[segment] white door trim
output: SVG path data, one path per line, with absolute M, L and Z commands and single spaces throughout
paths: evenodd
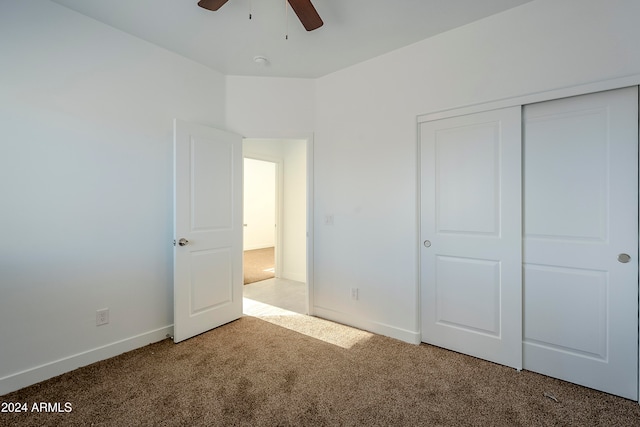
M 577 85 L 552 89 L 547 91 L 536 92 L 508 98 L 493 100 L 481 103 L 458 106 L 450 109 L 439 110 L 416 116 L 418 123 L 480 112 L 514 106 L 523 105 L 580 95 L 621 88 L 640 85 L 640 74 L 635 74 L 629 76 Z

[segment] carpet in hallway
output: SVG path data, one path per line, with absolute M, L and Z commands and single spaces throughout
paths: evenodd
M 244 251 L 244 285 L 275 277 L 275 251 L 273 247 Z

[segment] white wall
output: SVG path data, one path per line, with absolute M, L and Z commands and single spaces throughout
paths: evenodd
M 315 81 L 310 79 L 234 76 L 226 76 L 226 88 L 227 92 L 225 109 L 227 130 L 237 133 L 249 138 L 272 138 L 277 137 L 298 138 L 312 132 L 314 128 L 315 86 Z
M 316 88 L 315 159 L 315 210 L 314 313 L 326 317 L 409 341 L 419 340 L 417 257 L 418 253 L 417 202 L 416 116 L 429 112 L 621 76 L 640 72 L 640 24 L 640 3 L 636 0 L 538 0 L 318 79 Z M 334 214 L 334 226 L 323 225 L 324 214 Z M 359 301 L 353 301 L 349 295 L 352 287 L 359 287 Z
M 283 257 L 281 277 L 302 282 L 308 281 L 306 275 L 307 271 L 306 250 L 307 239 L 306 235 L 307 229 L 307 146 L 306 140 L 283 140 L 283 179 L 284 195 L 283 202 L 284 214 L 283 221 L 286 226 L 283 230 Z
M 223 75 L 47 1 L 4 1 L 0 2 L 0 180 L 0 227 L 3 243 L 0 248 L 0 394 L 93 361 L 163 338 L 173 322 L 172 255 L 172 118 L 222 127 L 225 121 L 224 108 L 225 79 Z M 95 327 L 96 309 L 110 308 L 110 324 Z
M 276 220 L 276 163 L 260 160 L 245 158 L 244 163 L 243 200 L 243 214 L 244 218 L 243 249 L 248 250 L 267 248 L 275 246 Z

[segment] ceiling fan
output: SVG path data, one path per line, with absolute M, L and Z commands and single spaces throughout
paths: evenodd
M 307 31 L 312 31 L 322 26 L 323 22 L 310 0 L 288 0 L 288 2 Z M 197 4 L 201 7 L 209 10 L 216 11 L 225 4 L 229 0 L 200 0 Z

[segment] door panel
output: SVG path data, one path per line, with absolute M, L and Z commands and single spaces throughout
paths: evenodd
M 608 158 L 609 149 L 607 108 L 603 106 L 575 111 L 559 111 L 554 113 L 541 111 L 546 104 L 526 106 L 525 142 L 526 206 L 525 236 L 533 238 L 569 241 L 606 241 L 607 223 L 608 184 L 609 163 L 601 160 Z
M 529 105 L 524 108 L 524 239 L 523 243 L 524 305 L 524 368 L 625 397 L 637 400 L 638 295 L 637 286 L 638 210 L 637 88 L 628 88 Z M 624 264 L 616 259 L 621 252 L 630 255 L 631 262 Z
M 175 240 L 187 239 L 186 245 L 176 244 L 174 254 L 174 341 L 178 342 L 239 318 L 242 314 L 242 140 L 240 136 L 221 131 L 176 120 L 174 126 L 175 184 Z
M 224 230 L 229 231 L 233 225 L 232 219 L 233 207 L 232 201 L 234 186 L 232 174 L 234 148 L 232 144 L 219 142 L 214 136 L 190 135 L 190 173 L 191 211 L 190 232 L 202 232 L 218 230 Z
M 436 256 L 436 317 L 438 324 L 499 337 L 500 333 L 500 262 L 492 261 L 444 256 Z M 482 306 L 483 310 L 475 309 Z
M 607 347 L 607 308 L 608 282 L 606 273 L 602 271 L 526 264 L 524 271 L 526 279 L 526 310 L 525 337 L 527 342 L 547 346 L 565 352 L 605 360 Z M 567 310 L 576 300 L 576 295 L 580 295 L 580 310 Z
M 220 249 L 206 250 L 190 252 L 191 286 L 191 315 L 222 305 L 231 303 L 233 294 L 232 265 L 232 255 L 229 247 Z M 216 282 L 220 286 L 210 286 L 212 276 L 216 278 Z
M 439 234 L 448 233 L 462 235 L 494 235 L 498 234 L 499 218 L 499 194 L 500 172 L 498 168 L 500 154 L 498 121 L 476 125 L 465 125 L 437 131 L 435 137 L 435 162 L 436 206 L 437 210 L 436 225 Z
M 421 185 L 421 231 L 423 244 L 421 250 L 422 317 L 422 341 L 517 368 L 521 368 L 521 191 L 520 108 L 516 107 L 422 123 L 420 127 Z

